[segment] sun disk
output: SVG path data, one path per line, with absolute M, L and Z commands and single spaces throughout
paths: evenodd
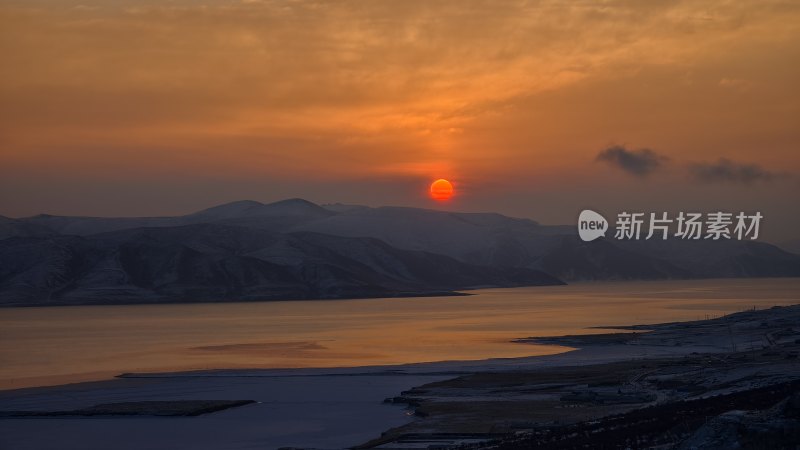
M 445 179 L 438 179 L 431 184 L 430 189 L 430 195 L 432 199 L 439 200 L 447 200 L 451 198 L 454 194 L 454 188 L 451 182 Z

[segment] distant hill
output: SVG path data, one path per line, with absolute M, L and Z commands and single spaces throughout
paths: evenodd
M 800 239 L 795 239 L 797 240 L 793 240 L 785 241 L 778 244 L 783 249 L 796 254 L 800 254 Z
M 800 257 L 769 244 L 749 241 L 683 241 L 679 240 L 621 241 L 610 239 L 581 242 L 572 226 L 545 226 L 531 220 L 514 218 L 492 213 L 462 213 L 398 207 L 372 207 L 336 204 L 320 206 L 300 198 L 265 204 L 251 200 L 228 203 L 183 216 L 130 218 L 75 217 L 42 215 L 20 219 L 0 217 L 0 304 L 60 304 L 181 301 L 215 301 L 400 296 L 445 293 L 468 288 L 558 284 L 563 280 L 604 280 L 800 276 Z
M 450 294 L 455 290 L 493 286 L 521 286 L 563 284 L 559 280 L 540 271 L 524 268 L 499 268 L 473 265 L 442 255 L 419 251 L 397 249 L 377 239 L 340 237 L 306 232 L 279 233 L 220 224 L 198 224 L 160 228 L 137 228 L 85 236 L 68 235 L 11 237 L 0 241 L 0 305 L 31 305 L 272 300 L 343 298 Z

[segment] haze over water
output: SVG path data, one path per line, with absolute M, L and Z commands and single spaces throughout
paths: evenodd
M 542 355 L 566 351 L 564 347 L 510 343 L 515 338 L 604 332 L 587 327 L 657 323 L 700 319 L 755 307 L 760 308 L 798 303 L 800 296 L 800 279 L 728 279 L 724 280 L 583 283 L 566 286 L 476 290 L 473 296 L 243 303 L 94 306 L 0 309 L 0 389 L 105 379 L 124 372 L 151 372 L 219 368 L 281 368 L 361 366 L 452 360 L 474 360 Z

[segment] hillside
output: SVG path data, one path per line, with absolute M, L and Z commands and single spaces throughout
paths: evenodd
M 601 239 L 591 242 L 580 242 L 572 226 L 545 226 L 534 221 L 489 213 L 463 213 L 399 207 L 371 207 L 338 204 L 321 206 L 300 198 L 266 204 L 254 201 L 236 201 L 182 216 L 114 218 L 39 215 L 22 219 L 0 218 L 0 304 L 57 304 L 180 301 L 213 301 L 334 298 L 444 294 L 467 288 L 558 284 L 565 280 L 633 280 L 691 278 L 800 276 L 800 256 L 766 243 L 734 240 L 714 241 L 624 241 Z

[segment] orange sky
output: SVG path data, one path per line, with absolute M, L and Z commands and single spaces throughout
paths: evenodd
M 596 2 L 400 1 L 75 1 L 7 1 L 0 3 L 0 215 L 17 216 L 36 214 L 149 215 L 183 213 L 220 202 L 247 198 L 264 201 L 300 196 L 313 201 L 437 207 L 424 195 L 431 180 L 442 177 L 454 180 L 460 193 L 448 207 L 465 210 L 491 210 L 552 223 L 572 223 L 580 208 L 653 211 L 696 208 L 765 211 L 765 227 L 775 239 L 791 238 L 800 218 L 796 198 L 800 181 L 800 3 L 775 1 L 610 1 Z M 663 158 L 652 172 L 637 174 L 596 157 L 602 150 L 617 145 L 631 151 L 646 148 Z M 730 177 L 698 177 L 697 165 L 717 165 L 722 157 L 735 169 Z M 736 175 L 748 167 L 757 169 L 753 179 Z

